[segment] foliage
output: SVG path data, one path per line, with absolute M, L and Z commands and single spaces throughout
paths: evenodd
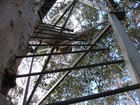
M 117 64 L 107 65 L 91 68 L 76 70 L 72 71 L 61 83 L 43 102 L 42 105 L 44 104 L 62 100 L 78 97 L 97 93 L 118 88 L 132 84 L 132 82 L 127 69 L 124 63 L 122 64 Z M 123 59 L 122 55 L 113 32 L 111 28 L 96 44 L 93 48 L 109 48 L 109 50 L 105 51 L 93 52 L 89 52 L 81 61 L 77 66 L 87 65 L 107 61 Z M 75 17 L 76 20 L 70 19 L 66 27 L 73 29 L 74 24 L 73 21 L 78 21 L 78 26 L 76 30 L 80 30 L 77 33 L 92 27 L 98 22 L 106 18 L 106 14 L 101 12 L 101 11 L 86 5 L 80 2 L 78 2 L 75 7 L 71 16 L 71 17 Z M 136 48 L 140 51 L 140 39 L 139 35 L 140 31 L 140 26 L 139 21 L 140 21 L 138 12 L 140 8 L 138 1 L 131 3 L 126 0 L 122 0 L 118 2 L 119 7 L 117 9 L 126 11 L 126 20 L 122 21 L 126 29 Z M 129 104 L 127 103 L 134 104 L 138 104 L 138 100 L 135 91 L 130 91 L 132 92 L 127 92 L 116 95 L 101 98 L 93 100 L 78 103 L 75 105 L 91 105 L 95 104 L 100 105 L 104 105 Z M 46 69 L 47 70 L 53 70 L 61 68 L 72 67 L 73 63 L 78 59 L 81 53 L 76 53 L 78 54 L 52 56 L 50 61 Z M 43 96 L 49 90 L 64 73 L 55 73 L 53 74 L 48 74 L 43 77 L 39 85 L 38 90 L 41 90 Z M 56 4 L 49 14 L 50 18 L 54 17 L 58 13 L 71 1 L 67 0 L 64 2 L 60 2 Z M 98 32 L 91 35 L 85 35 L 83 38 L 89 41 L 87 42 L 74 42 L 72 43 L 86 44 L 90 42 L 96 38 L 99 32 L 103 31 L 104 25 L 100 25 L 93 30 Z M 78 47 L 73 47 L 73 51 L 82 50 L 86 50 L 87 47 L 76 46 Z M 46 50 L 38 53 L 38 54 L 50 52 L 50 48 L 42 47 L 39 50 L 47 49 Z M 59 24 L 61 26 L 66 19 L 66 14 Z M 43 60 L 37 57 L 36 62 L 40 62 Z M 36 100 L 37 101 L 42 97 L 37 97 Z M 36 77 L 35 79 L 31 84 L 36 81 Z M 52 21 L 56 22 L 56 18 Z M 19 97 L 22 94 L 18 94 Z M 40 64 L 43 65 L 43 63 Z M 35 104 L 35 99 L 34 102 Z

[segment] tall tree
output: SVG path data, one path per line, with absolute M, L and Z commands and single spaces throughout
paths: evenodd
M 126 67 L 124 63 L 122 64 L 117 64 L 107 65 L 91 68 L 82 69 L 77 71 L 72 71 L 50 95 L 43 101 L 42 105 L 44 104 L 62 100 L 67 99 L 88 95 L 105 91 L 121 87 L 130 85 L 132 82 Z M 107 19 L 106 14 L 102 9 L 103 8 L 98 9 L 82 3 L 83 2 L 78 2 L 75 7 L 72 15 L 66 27 L 73 29 L 74 25 L 77 27 L 76 34 L 81 34 L 82 39 L 88 40 L 88 42 L 72 42 L 78 44 L 88 44 L 97 37 L 98 33 L 102 31 L 105 25 L 100 25 L 97 27 L 91 29 L 93 30 L 88 30 L 86 33 L 82 34 L 83 30 L 86 30 L 92 27 L 97 23 L 103 20 Z M 109 50 L 102 52 L 94 52 L 96 53 L 91 52 L 87 54 L 84 58 L 78 65 L 79 66 L 92 64 L 101 62 L 105 61 L 123 59 L 118 45 L 116 39 L 112 30 L 110 28 L 107 32 L 102 39 L 97 42 L 94 48 L 109 48 Z M 122 21 L 125 25 L 125 27 L 133 42 L 137 49 L 139 50 L 140 40 L 138 33 L 139 33 L 139 16 L 138 12 L 140 3 L 137 1 L 132 3 L 125 0 L 120 0 L 122 1 L 117 2 L 119 6 L 118 9 L 126 11 L 126 20 Z M 78 103 L 79 105 L 86 104 L 84 105 L 101 104 L 107 104 L 111 105 L 132 103 L 138 105 L 138 100 L 135 91 L 130 91 L 132 92 L 128 92 L 120 94 L 93 100 L 82 102 L 84 103 Z M 46 69 L 47 70 L 52 70 L 60 68 L 69 67 L 76 61 L 80 54 L 77 54 L 52 56 L 52 57 Z M 38 92 L 42 93 L 40 91 L 45 92 L 41 95 L 44 95 L 55 83 L 64 73 L 46 74 L 42 79 L 40 85 L 39 83 Z M 56 18 L 55 15 L 68 5 L 71 1 L 67 0 L 66 2 L 60 2 L 56 4 L 49 14 L 49 19 L 55 17 L 51 22 L 54 21 L 54 24 L 57 20 L 57 16 Z M 38 54 L 50 51 L 50 47 L 40 47 Z M 78 47 L 73 47 L 73 51 L 80 50 L 86 50 L 87 47 L 83 46 L 76 46 Z M 62 25 L 66 19 L 66 14 L 58 25 Z M 41 62 L 42 58 L 37 58 L 35 62 Z M 36 97 L 38 93 L 34 96 L 37 102 L 41 97 Z M 34 78 L 32 83 L 35 82 L 36 78 Z M 96 3 L 100 3 L 101 0 Z M 77 25 L 75 25 L 75 21 L 76 21 Z M 43 49 L 45 51 L 39 51 Z M 10 96 L 14 96 L 11 93 Z M 43 63 L 40 64 L 43 65 Z

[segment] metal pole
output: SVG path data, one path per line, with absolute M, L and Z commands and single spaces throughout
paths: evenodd
M 119 45 L 123 55 L 125 61 L 129 71 L 131 77 L 134 84 L 136 83 L 140 83 L 140 53 L 139 55 L 137 51 L 134 47 L 125 30 L 122 26 L 120 22 L 115 15 L 116 14 L 113 14 L 109 13 L 108 16 L 110 22 L 112 26 L 114 31 Z M 139 98 L 140 101 L 140 89 L 139 91 L 138 89 L 137 94 Z
M 54 26 L 56 26 L 58 23 L 69 10 L 73 5 L 74 4 L 76 0 L 73 0 L 73 1 L 64 12 L 59 19 L 55 22 Z
M 16 56 L 16 58 L 23 58 L 36 57 L 45 56 L 54 55 L 67 54 L 79 53 L 88 52 L 92 52 L 101 51 L 110 50 L 107 48 L 102 48 L 98 49 L 87 50 L 73 51 L 65 52 L 61 53 L 63 52 L 55 53 L 43 54 L 29 55 L 20 56 Z
M 44 27 L 35 27 L 35 31 L 36 30 L 34 33 L 36 33 L 37 30 L 42 30 L 47 31 L 55 32 L 59 33 L 60 29 L 59 30 L 55 28 L 50 27 L 52 28 Z
M 28 91 L 30 80 L 31 77 L 28 77 L 27 80 L 25 91 L 23 97 L 24 95 L 23 100 L 23 105 L 26 105 L 26 101 L 28 93 Z M 31 61 L 31 67 L 30 65 L 29 75 L 31 73 L 34 60 L 34 56 Z
M 75 98 L 67 100 L 55 102 L 54 103 L 46 104 L 44 105 L 67 105 L 76 103 L 90 100 L 99 98 L 108 96 L 117 94 L 125 92 L 130 91 L 137 89 L 139 89 L 140 87 L 140 83 L 136 84 L 133 85 L 127 86 L 120 88 L 116 89 L 103 92 L 99 93 L 86 96 Z
M 54 28 L 56 29 L 61 28 L 59 29 L 60 31 L 62 27 L 53 25 L 51 24 L 41 23 L 40 24 L 38 27 L 43 27 L 50 28 Z M 69 31 L 73 32 L 73 29 L 64 28 L 65 31 Z M 40 25 L 42 24 L 43 26 Z M 45 26 L 44 27 L 44 25 L 45 25 Z
M 35 27 L 36 30 L 41 30 L 48 31 L 55 32 L 59 33 L 60 29 L 57 29 L 53 27 L 48 28 L 50 27 Z M 33 32 L 36 33 L 36 32 L 37 31 Z
M 46 71 L 42 72 L 31 73 L 27 74 L 17 75 L 16 78 L 18 78 L 32 76 L 40 75 L 45 74 L 55 73 L 68 71 L 77 70 L 88 68 L 100 66 L 114 64 L 118 63 L 122 63 L 125 61 L 123 60 L 115 60 L 117 61 L 112 61 L 97 63 L 89 65 L 76 67 L 66 68 L 59 69 Z
M 33 89 L 26 103 L 26 105 L 30 105 L 29 104 L 32 98 L 35 91 L 34 88 Z M 43 72 L 45 70 L 47 65 L 48 65 L 49 60 L 51 59 L 51 55 L 49 56 L 48 57 L 46 61 L 42 70 Z M 51 53 L 53 53 L 55 49 L 55 48 L 54 46 L 51 50 Z M 37 79 L 36 84 L 39 84 L 39 81 Z M 38 79 L 39 79 L 41 75 L 40 75 Z
M 46 35 L 47 33 L 47 36 L 51 36 L 49 35 L 53 36 L 51 35 L 56 36 L 61 36 L 74 38 L 79 38 L 76 34 L 68 33 L 61 33 L 60 35 L 60 32 L 56 33 L 55 31 L 55 33 L 43 32 L 35 32 L 33 33 Z
M 107 23 L 107 20 L 100 22 L 94 25 L 93 27 L 91 27 L 91 28 L 87 29 L 87 32 L 88 30 L 91 30 L 100 25 L 105 23 Z M 63 33 L 64 35 L 67 35 L 68 34 L 68 36 L 72 37 L 73 36 L 73 37 L 78 37 L 78 36 L 76 36 L 76 34 L 73 34 L 73 33 Z M 46 34 L 46 33 L 42 33 L 42 34 Z M 54 36 L 55 34 L 53 34 Z M 54 25 L 51 25 L 54 26 Z M 74 36 L 75 35 L 75 36 Z
M 93 44 L 63 44 L 59 45 L 51 44 L 47 45 L 49 44 L 30 44 L 27 46 L 93 46 Z
M 39 10 L 44 13 L 44 14 L 41 19 L 42 20 L 47 13 L 51 8 L 49 7 L 43 7 L 48 5 L 52 7 L 56 1 L 57 0 L 45 0 L 43 3 L 43 4 L 40 8 Z M 50 2 L 53 2 L 51 4 L 47 4 Z M 42 9 L 45 9 L 45 11 L 40 10 Z
M 60 32 L 55 33 L 57 32 L 53 33 L 45 32 L 33 32 L 39 34 L 44 34 L 45 35 L 46 34 L 50 36 L 50 35 L 53 36 L 51 35 L 55 36 L 59 36 L 57 35 L 67 37 L 79 38 L 76 34 L 68 33 L 61 33 L 60 35 Z
M 30 82 L 30 78 L 32 77 L 28 77 L 27 80 L 25 91 L 23 97 L 24 95 L 23 100 L 23 105 L 26 105 L 27 96 L 28 94 L 28 90 Z M 33 64 L 34 60 L 34 56 L 31 61 L 30 69 L 29 70 L 29 75 L 32 71 Z M 38 48 L 38 46 L 37 46 L 34 51 L 33 55 L 37 52 Z M 41 42 L 40 43 L 41 45 Z
M 68 77 L 66 76 L 72 71 L 68 71 L 63 74 L 65 75 L 61 75 L 63 76 L 52 86 L 49 90 L 42 98 L 38 103 L 39 104 L 41 104 L 46 97 L 54 90 L 55 90 L 55 88 L 66 78 L 64 77 Z M 97 42 L 98 42 L 107 31 L 110 27 L 110 25 L 107 25 L 104 29 L 96 38 L 91 44 L 95 45 L 96 43 Z M 73 64 L 72 67 L 76 67 L 82 59 L 86 56 L 87 52 L 83 53 Z M 86 49 L 89 50 L 93 48 L 92 46 L 91 46 Z
M 45 13 L 40 10 L 38 10 L 38 14 L 41 20 L 43 19 L 46 14 L 43 14 Z
M 32 37 L 32 36 L 29 38 L 36 39 L 52 39 L 53 40 L 54 39 L 59 40 L 63 40 L 76 41 L 88 41 L 83 39 L 79 39 L 73 38 L 74 39 L 66 38 L 59 36 L 55 38 L 47 37 L 40 37 L 36 36 Z
M 36 27 L 35 28 L 35 29 L 44 30 L 48 31 L 49 30 L 56 32 L 60 31 L 60 29 L 53 27 L 40 26 Z M 63 30 L 73 32 L 73 30 L 69 29 L 65 29 Z
M 109 7 L 112 11 L 115 11 L 118 5 L 113 1 L 115 0 L 105 0 Z

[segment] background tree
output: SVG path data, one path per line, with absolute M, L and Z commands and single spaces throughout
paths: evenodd
M 105 91 L 130 85 L 132 82 L 127 69 L 124 63 L 122 64 L 114 64 L 110 65 L 91 68 L 82 69 L 77 71 L 72 71 L 58 87 L 43 101 L 42 105 L 48 103 L 72 98 L 82 96 L 88 95 Z M 79 33 L 95 25 L 96 23 L 106 19 L 107 15 L 101 8 L 97 9 L 82 3 L 78 2 L 75 7 L 66 27 L 72 29 L 77 33 Z M 85 65 L 92 64 L 105 61 L 122 59 L 122 56 L 114 34 L 111 28 L 97 44 L 93 48 L 109 48 L 109 50 L 102 52 L 88 53 L 84 58 L 78 65 L 79 66 Z M 126 0 L 121 0 L 119 1 L 115 1 L 119 4 L 118 9 L 126 11 L 126 20 L 122 21 L 129 35 L 138 51 L 140 50 L 140 39 L 139 35 L 140 27 L 139 21 L 140 21 L 139 9 L 140 2 L 137 1 L 133 2 L 129 2 Z M 77 105 L 108 104 L 106 105 L 126 104 L 130 103 L 135 105 L 139 104 L 135 91 L 131 91 L 111 96 L 93 100 L 77 103 Z M 70 67 L 73 63 L 81 54 L 72 54 L 70 55 L 62 55 L 52 56 L 52 57 L 46 69 L 47 70 L 52 70 L 60 68 Z M 53 85 L 64 73 L 55 73 L 53 74 L 44 75 L 36 93 L 34 97 L 33 103 L 35 103 L 42 97 L 38 96 L 37 98 L 38 93 L 44 93 L 41 96 L 45 94 Z M 56 22 L 57 18 L 52 18 L 58 13 L 64 8 L 72 1 L 67 0 L 65 1 L 59 2 L 54 6 L 46 17 L 50 20 L 51 18 L 55 19 L 51 21 Z M 96 38 L 98 34 L 106 25 L 101 25 L 92 30 L 92 34 L 86 34 L 81 37 L 89 42 L 74 42 L 72 43 L 86 44 L 90 42 Z M 23 91 L 23 86 L 16 88 L 21 91 L 17 94 L 13 94 L 15 90 L 13 90 L 8 94 L 12 97 L 15 96 L 15 103 L 18 103 L 16 97 L 17 96 L 21 96 Z M 50 47 L 41 47 L 37 53 L 40 54 L 45 52 L 45 53 L 50 51 Z M 43 66 L 44 57 L 35 59 L 36 64 L 39 64 Z M 76 46 L 78 47 L 73 47 L 73 51 L 80 50 L 86 50 L 86 47 Z M 58 25 L 62 25 L 66 19 L 67 13 Z M 32 78 L 31 87 L 29 91 L 31 90 L 35 81 L 37 77 Z M 103 1 L 101 0 L 98 3 Z M 25 62 L 29 62 L 28 60 Z M 73 23 L 76 22 L 77 24 Z M 37 68 L 39 67 L 34 67 Z

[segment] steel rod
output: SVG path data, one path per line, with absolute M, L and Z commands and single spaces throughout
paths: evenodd
M 35 32 L 33 33 L 40 34 L 46 35 L 46 34 L 50 36 L 50 35 L 53 36 L 51 35 L 56 36 L 61 36 L 74 38 L 81 38 L 79 37 L 75 34 L 68 33 L 64 33 L 58 34 L 61 32 L 55 33 L 43 32 Z
M 63 32 L 63 34 L 62 32 L 61 35 L 74 36 L 74 34 L 76 38 L 76 34 L 72 33 L 67 33 Z M 51 33 L 43 32 L 36 32 L 34 33 L 46 34 L 51 34 Z M 54 34 L 52 33 L 53 36 L 54 35 L 58 33 L 60 33 L 59 31 L 55 31 L 58 32 Z M 78 36 L 77 35 L 77 37 L 78 37 Z
M 42 98 L 38 103 L 38 105 L 42 103 L 45 98 L 49 95 L 50 95 L 50 94 L 54 89 L 55 91 L 55 89 L 67 76 L 67 74 L 68 76 L 71 71 L 68 71 L 63 74 L 65 75 L 62 75 L 62 77 L 58 79 L 58 80 L 49 90 Z M 100 34 L 96 37 L 97 38 L 93 40 L 91 44 L 95 45 L 103 36 L 109 29 L 110 27 L 110 25 L 108 25 L 100 32 L 102 33 L 98 33 Z M 82 54 L 81 55 L 73 64 L 72 67 L 76 67 L 82 59 L 86 56 L 87 52 L 86 52 Z M 93 46 L 90 46 L 86 49 L 89 50 L 93 48 Z
M 57 29 L 52 27 L 51 28 L 45 27 L 46 28 L 39 26 L 41 27 L 35 27 L 36 30 L 41 30 L 54 32 L 59 32 L 60 30 L 61 29 Z M 35 32 L 34 31 L 34 33 L 35 33 Z
M 67 23 L 69 18 L 70 18 L 71 15 L 76 3 L 76 0 L 73 0 L 72 6 L 69 8 L 71 8 L 69 12 L 67 19 L 66 17 L 66 22 L 64 23 L 65 27 Z M 55 22 L 55 24 L 56 24 L 56 23 Z
M 123 60 L 115 60 L 117 61 L 112 61 L 97 63 L 89 65 L 76 67 L 68 68 L 64 68 L 60 69 L 52 70 L 41 72 L 31 73 L 27 74 L 17 75 L 16 78 L 18 78 L 32 76 L 40 75 L 45 74 L 55 73 L 69 71 L 82 69 L 94 67 L 106 65 L 119 63 L 123 63 L 125 61 Z
M 29 104 L 32 98 L 35 91 L 34 87 L 26 103 L 26 105 L 30 105 Z M 45 70 L 51 58 L 51 54 L 50 57 L 49 55 L 45 62 L 44 66 L 42 70 L 43 72 Z M 55 47 L 54 47 L 51 49 L 51 53 L 53 53 L 55 49 Z M 36 84 L 39 84 L 39 81 L 37 79 Z M 39 79 L 40 78 L 41 80 L 40 76 L 41 78 L 41 74 L 38 78 Z
M 46 15 L 40 10 L 38 10 L 38 14 L 41 20 L 44 18 L 42 17 Z
M 28 92 L 30 81 L 31 77 L 28 77 L 27 80 L 26 86 L 23 99 L 23 105 L 26 105 L 26 103 Z M 29 72 L 29 75 L 32 71 L 34 61 L 34 57 L 33 57 L 31 61 Z M 35 54 L 37 51 L 39 47 L 37 46 L 34 51 L 33 54 L 34 56 Z M 40 43 L 41 45 L 41 42 Z
M 47 5 L 52 6 L 55 4 L 56 0 L 48 0 L 50 1 L 46 0 L 48 1 L 45 0 L 42 5 L 39 9 L 39 10 L 44 9 L 46 10 L 44 12 L 42 11 L 44 14 L 42 18 L 41 17 L 41 21 L 48 12 L 51 8 L 52 7 L 48 7 L 44 8 L 43 6 L 45 5 L 46 7 Z M 51 4 L 47 4 L 50 2 L 51 2 Z
M 45 35 L 45 36 L 58 37 L 59 35 L 59 37 L 72 38 L 79 38 L 80 40 L 80 37 L 75 34 L 73 35 L 68 34 L 70 33 L 61 33 L 63 34 L 56 33 L 42 32 L 37 32 L 36 34 L 38 34 L 42 36 Z M 36 35 L 36 36 L 37 36 L 38 35 Z
M 37 30 L 41 30 L 46 31 L 57 32 L 61 31 L 59 30 L 61 29 L 49 28 L 37 27 L 34 28 Z M 34 31 L 34 33 L 35 33 L 35 32 Z
M 30 81 L 30 77 L 28 77 L 27 80 L 25 91 L 23 101 L 23 105 L 26 105 L 26 103 L 28 92 L 29 85 Z M 31 63 L 30 70 L 29 71 L 29 75 L 31 73 L 34 60 L 34 58 L 32 58 Z
M 56 26 L 51 24 L 41 23 L 40 24 L 38 27 L 44 27 L 48 28 L 54 28 L 56 29 L 61 28 L 59 29 L 60 31 L 62 27 L 60 26 Z M 64 28 L 64 30 L 73 32 L 73 29 Z M 46 26 L 44 26 L 44 25 L 45 25 Z M 42 26 L 42 25 L 43 25 L 43 26 Z
M 49 44 L 30 44 L 27 46 L 93 46 L 95 44 L 63 44 L 59 45 L 51 44 L 47 45 Z
M 61 37 L 59 36 L 55 38 L 48 37 L 44 37 L 34 36 L 30 36 L 30 38 L 35 39 L 51 39 L 49 40 L 53 39 L 52 40 L 54 39 L 59 40 L 63 40 L 76 41 L 86 41 L 88 40 L 78 39 L 74 38 L 72 39 Z
M 136 84 L 133 85 L 127 86 L 120 88 L 116 89 L 103 92 L 99 93 L 86 96 L 75 98 L 70 99 L 62 101 L 54 102 L 55 103 L 45 104 L 46 105 L 67 105 L 76 103 L 90 100 L 99 98 L 108 96 L 113 95 L 114 95 L 125 92 L 135 90 L 140 88 L 140 83 Z
M 105 1 L 109 7 L 112 11 L 116 11 L 116 9 L 118 5 L 113 1 L 115 0 L 105 0 Z
M 67 54 L 79 53 L 88 52 L 94 52 L 99 51 L 110 50 L 107 48 L 101 48 L 99 49 L 86 50 L 76 51 L 62 52 L 64 53 L 60 52 L 56 53 L 42 54 L 31 55 L 17 56 L 15 57 L 17 58 L 22 58 L 35 57 L 45 56 L 54 55 Z
M 54 25 L 56 26 L 64 16 L 74 4 L 75 2 L 75 0 L 73 0 L 73 1 L 64 12 L 61 16 L 55 23 Z
M 39 26 L 34 28 L 37 30 L 41 30 L 50 31 L 56 32 L 60 31 L 60 29 L 52 27 L 49 27 Z M 73 32 L 72 30 L 71 32 Z

